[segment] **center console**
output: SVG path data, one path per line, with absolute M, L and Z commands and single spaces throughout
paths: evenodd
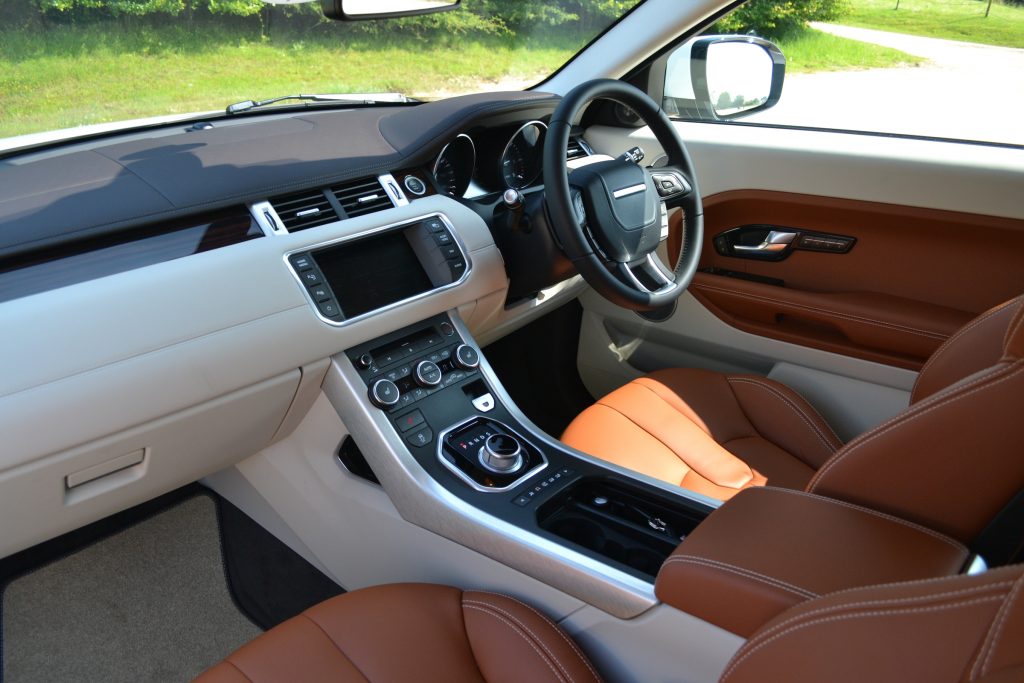
M 446 313 L 352 348 L 346 352 L 365 388 L 367 401 L 384 417 L 423 470 L 442 487 L 475 508 L 650 583 L 663 562 L 686 535 L 714 508 L 703 501 L 669 493 L 616 473 L 602 463 L 578 455 L 521 421 L 480 369 L 481 355 L 472 338 L 461 332 Z

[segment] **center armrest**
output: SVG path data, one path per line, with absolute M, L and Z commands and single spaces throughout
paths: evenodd
M 763 487 L 744 490 L 720 507 L 690 533 L 662 566 L 656 581 L 656 596 L 665 603 L 745 637 L 789 607 L 824 594 L 856 587 L 953 575 L 961 572 L 970 554 L 965 546 L 939 533 L 889 515 L 828 498 L 786 489 Z

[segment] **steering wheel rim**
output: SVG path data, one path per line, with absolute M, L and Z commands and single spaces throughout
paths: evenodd
M 577 86 L 562 99 L 549 124 L 543 152 L 543 168 L 546 204 L 551 224 L 563 250 L 587 282 L 600 294 L 617 305 L 640 311 L 652 310 L 672 303 L 686 290 L 696 271 L 701 251 L 703 231 L 702 203 L 692 161 L 681 138 L 661 108 L 642 91 L 626 83 L 611 79 L 598 79 Z M 574 171 L 570 174 L 565 155 L 572 127 L 588 104 L 597 99 L 609 99 L 631 108 L 649 125 L 668 158 L 668 165 L 657 169 L 642 168 L 644 188 L 641 195 L 638 182 L 631 186 L 617 189 L 614 180 L 622 178 L 640 179 L 636 171 L 627 172 L 622 164 L 632 163 L 621 159 L 595 164 Z M 629 199 L 635 209 L 641 200 L 647 219 L 652 199 L 661 211 L 662 197 L 654 182 L 654 176 L 681 175 L 683 190 L 667 198 L 680 200 L 684 215 L 684 231 L 680 256 L 673 269 L 666 268 L 655 251 L 660 238 L 651 246 L 653 228 L 649 222 L 623 221 L 618 218 L 623 200 Z M 653 290 L 637 277 L 637 268 L 659 287 Z M 657 229 L 660 237 L 660 212 Z M 625 245 L 633 241 L 635 249 Z

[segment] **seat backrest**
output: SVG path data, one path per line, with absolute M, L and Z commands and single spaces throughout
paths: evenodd
M 931 367 L 915 389 L 920 398 L 901 414 L 846 444 L 820 468 L 806 488 L 809 492 L 840 499 L 909 519 L 969 544 L 1024 486 L 1024 297 L 1019 297 L 968 326 Z M 959 346 L 976 343 L 978 361 L 954 371 L 950 359 L 966 358 L 970 354 Z M 974 369 L 980 362 L 985 365 L 939 389 L 940 382 Z M 999 353 L 992 353 L 993 339 L 998 338 Z
M 1024 565 L 1013 565 L 975 576 L 960 576 L 843 591 L 801 603 L 766 624 L 744 644 L 724 670 L 719 683 L 788 682 L 871 683 L 1003 683 L 1024 681 Z
M 1003 354 L 1003 343 L 1011 320 L 1024 304 L 1024 296 L 1020 296 L 993 308 L 972 320 L 954 334 L 933 353 L 921 370 L 912 391 L 911 404 L 924 399 L 975 373 L 985 369 L 997 363 Z

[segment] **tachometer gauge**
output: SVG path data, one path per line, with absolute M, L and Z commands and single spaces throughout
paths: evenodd
M 538 178 L 542 168 L 542 150 L 547 127 L 544 123 L 537 121 L 531 121 L 520 127 L 508 142 L 500 160 L 502 177 L 506 187 L 517 190 L 526 188 Z
M 435 162 L 433 169 L 433 174 L 443 192 L 451 197 L 462 197 L 468 188 L 474 172 L 476 155 L 475 146 L 471 138 L 465 134 L 460 134 L 442 149 Z

